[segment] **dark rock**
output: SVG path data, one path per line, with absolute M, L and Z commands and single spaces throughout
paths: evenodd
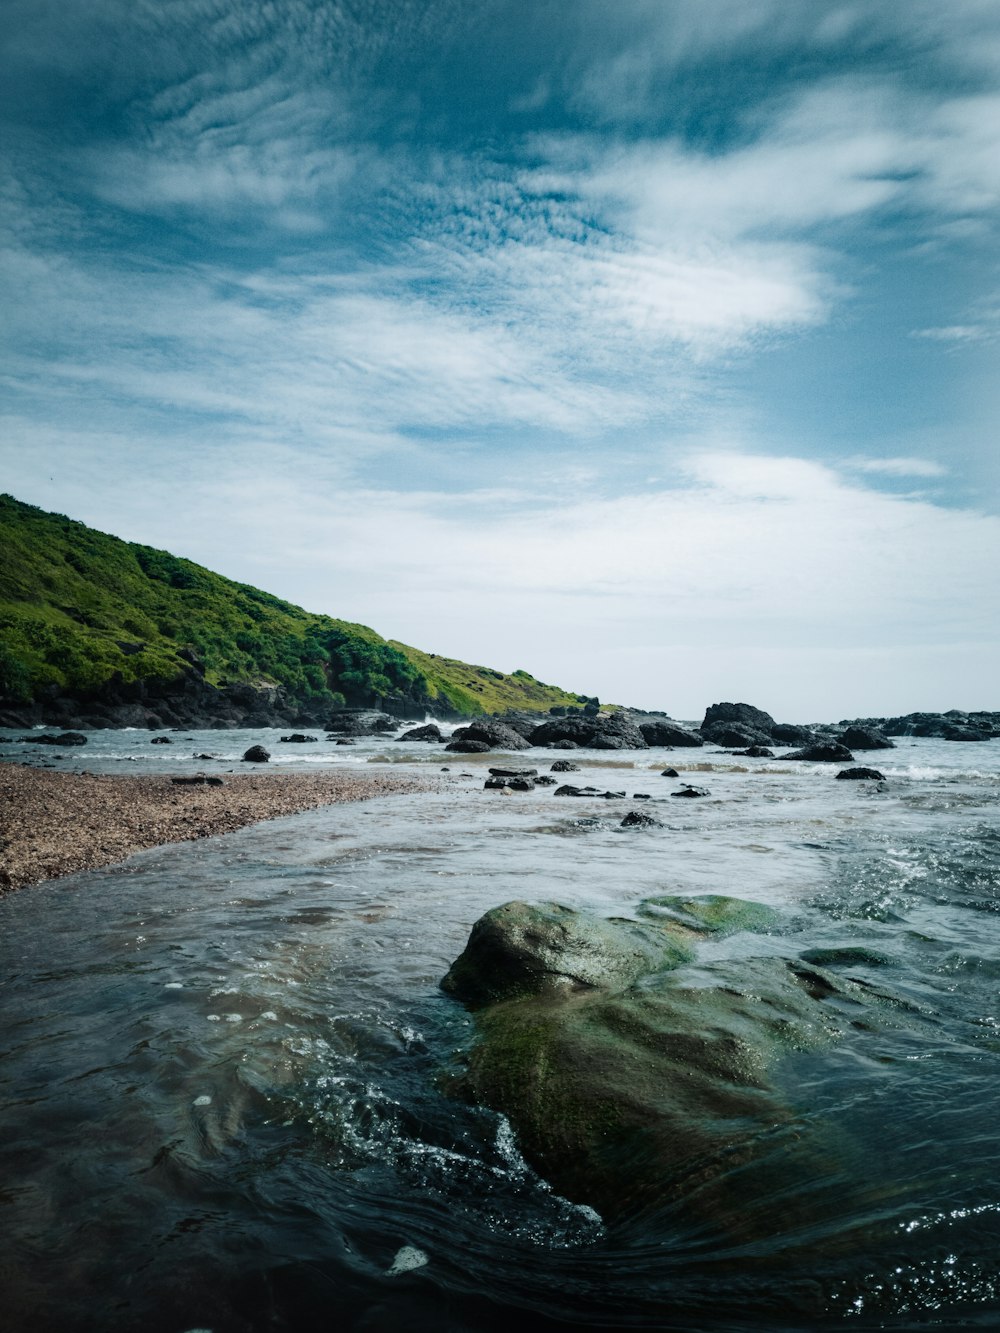
M 632 799 L 644 801 L 653 799 L 651 795 L 647 793 L 633 793 Z
M 207 753 L 200 753 L 192 756 L 198 760 L 214 760 L 217 756 Z
M 444 747 L 446 751 L 461 753 L 484 753 L 488 752 L 493 748 L 489 744 L 483 741 L 475 740 L 468 740 L 464 739 L 454 740 Z
M 338 746 L 352 746 L 356 745 L 356 740 L 352 738 L 339 738 L 334 742 Z
M 851 751 L 841 744 L 833 742 L 815 744 L 802 750 L 792 752 L 782 757 L 787 760 L 801 760 L 813 762 L 831 762 L 838 763 L 851 762 L 854 757 Z
M 748 704 L 724 702 L 712 705 L 707 709 L 699 730 L 704 739 L 725 747 L 746 747 L 753 744 L 765 744 L 770 741 L 775 721 L 769 714 Z
M 608 790 L 600 794 L 603 799 L 624 799 L 626 794 L 625 791 L 612 791 Z
M 573 761 L 565 760 L 556 760 L 550 767 L 550 772 L 567 772 L 580 771 L 580 766 Z
M 884 775 L 876 769 L 868 767 L 859 766 L 842 770 L 836 774 L 837 779 L 858 780 L 867 780 L 884 781 Z
M 243 761 L 247 762 L 260 763 L 268 762 L 271 756 L 269 752 L 261 745 L 253 745 L 242 756 Z
M 718 723 L 701 731 L 705 740 L 724 748 L 746 748 L 752 745 L 765 744 L 771 740 L 770 735 L 758 730 L 726 723 Z
M 872 750 L 890 748 L 894 748 L 894 742 L 882 733 L 873 729 L 851 726 L 839 735 L 838 739 L 839 743 L 852 750 Z
M 21 742 L 51 746 L 67 747 L 76 746 L 82 746 L 87 744 L 87 737 L 77 732 L 65 732 L 60 734 L 24 735 L 19 738 Z
M 575 749 L 579 748 L 575 741 L 567 740 L 560 740 L 552 743 L 548 748 L 562 750 Z
M 325 725 L 327 731 L 348 736 L 361 736 L 378 735 L 396 730 L 397 721 L 386 712 L 370 709 L 343 709 L 332 713 Z
M 639 729 L 649 746 L 661 746 L 669 748 L 694 747 L 704 746 L 704 737 L 674 723 L 663 720 L 639 721 Z
M 427 724 L 410 729 L 396 739 L 400 741 L 440 742 L 444 739 L 439 727 L 434 724 Z
M 506 789 L 514 791 L 530 791 L 535 789 L 535 781 L 529 776 L 510 776 L 491 776 L 484 782 L 484 789 Z
M 150 742 L 151 745 L 167 745 L 172 744 L 172 740 L 167 736 L 153 737 Z
M 600 789 L 591 786 L 585 787 L 579 787 L 569 784 L 565 784 L 556 788 L 554 795 L 559 796 L 588 797 L 597 796 L 601 794 Z
M 536 785 L 556 785 L 558 780 L 550 775 L 540 775 L 534 779 Z
M 490 767 L 488 770 L 491 776 L 505 778 L 516 777 L 537 778 L 538 769 L 534 768 Z
M 529 748 L 529 743 L 524 737 L 505 724 L 491 719 L 478 719 L 466 728 L 461 729 L 462 734 L 457 743 L 463 747 L 472 742 L 482 743 L 487 749 L 498 749 L 508 751 L 517 751 Z M 446 749 L 456 748 L 454 740 Z
M 811 728 L 794 724 L 776 723 L 771 730 L 771 740 L 782 745 L 793 745 L 804 746 L 814 743 L 816 739 L 815 731 Z
M 993 733 L 978 727 L 948 723 L 942 729 L 941 733 L 943 738 L 950 741 L 965 742 L 978 742 L 993 739 Z
M 299 733 L 294 733 L 280 737 L 280 742 L 287 743 L 314 743 L 318 741 L 318 737 Z
M 555 748 L 560 742 L 568 741 L 585 748 L 608 749 L 640 749 L 649 748 L 641 731 L 631 716 L 622 712 L 607 715 L 595 714 L 550 719 L 536 728 L 531 735 L 531 745 Z
M 639 811 L 630 811 L 621 822 L 620 827 L 663 827 L 660 822 L 651 816 Z
M 744 750 L 737 750 L 730 753 L 737 757 L 751 757 L 774 758 L 773 751 L 766 746 L 758 745 L 753 745 Z
M 686 785 L 671 793 L 671 797 L 695 798 L 709 796 L 711 791 L 702 787 L 690 785 Z
M 200 775 L 193 775 L 191 776 L 175 776 L 171 778 L 171 782 L 176 785 L 203 785 L 220 786 L 224 785 L 224 780 L 220 777 Z
M 675 769 L 669 767 L 661 771 L 661 776 L 675 778 L 679 777 L 679 772 Z

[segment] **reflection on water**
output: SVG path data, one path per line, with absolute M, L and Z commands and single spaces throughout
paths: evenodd
M 389 759 L 449 768 L 440 791 L 310 812 L 215 839 L 141 854 L 125 866 L 24 891 L 0 903 L 0 1215 L 5 1328 L 159 1330 L 499 1329 L 526 1318 L 532 1326 L 727 1329 L 813 1328 L 846 1320 L 858 1328 L 997 1323 L 1000 1171 L 993 1104 L 1000 1065 L 998 753 L 993 747 L 920 741 L 878 757 L 887 787 L 839 782 L 822 766 L 690 757 L 685 751 L 618 756 L 578 753 L 581 783 L 645 793 L 662 829 L 621 829 L 630 802 L 556 798 L 550 789 L 504 798 L 481 787 L 491 756 L 455 756 L 382 742 L 360 743 L 342 763 Z M 841 976 L 884 988 L 902 1021 L 786 1062 L 777 1083 L 787 1116 L 774 1138 L 774 1198 L 748 1197 L 747 1208 L 781 1212 L 781 1159 L 795 1136 L 822 1129 L 826 1165 L 788 1197 L 784 1230 L 728 1241 L 682 1194 L 660 1214 L 607 1226 L 588 1207 L 559 1198 L 524 1160 L 504 1119 L 445 1099 L 440 1082 L 473 1034 L 469 1017 L 436 987 L 481 912 L 510 898 L 553 899 L 607 913 L 628 913 L 643 896 L 730 892 L 775 906 L 782 925 L 765 936 L 738 935 L 703 946 L 696 967 L 723 958 L 816 956 Z M 108 733 L 65 762 L 92 768 L 151 764 L 144 733 Z M 192 752 L 230 745 L 228 761 L 261 734 L 191 733 Z M 673 801 L 667 763 L 711 788 L 710 800 Z M 530 752 L 517 758 L 545 768 L 556 756 Z

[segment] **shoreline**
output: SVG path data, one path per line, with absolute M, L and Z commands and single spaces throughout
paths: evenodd
M 0 897 L 56 878 L 118 864 L 137 852 L 231 832 L 256 823 L 333 804 L 431 789 L 432 782 L 380 772 L 262 773 L 227 774 L 221 784 L 178 782 L 166 774 L 123 776 L 53 770 L 0 761 Z

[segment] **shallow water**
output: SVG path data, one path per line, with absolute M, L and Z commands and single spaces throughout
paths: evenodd
M 858 758 L 887 774 L 887 784 L 836 782 L 832 766 L 734 759 L 713 751 L 525 753 L 515 759 L 543 768 L 562 756 L 584 767 L 568 780 L 653 796 L 641 804 L 664 828 L 620 829 L 631 802 L 554 798 L 551 788 L 504 798 L 481 787 L 494 756 L 445 755 L 440 748 L 369 740 L 352 747 L 280 745 L 277 733 L 193 732 L 150 750 L 148 732 L 101 732 L 60 759 L 31 746 L 32 760 L 99 771 L 228 771 L 248 744 L 262 740 L 283 765 L 399 763 L 425 774 L 447 766 L 440 791 L 317 810 L 218 838 L 146 852 L 113 870 L 70 877 L 0 901 L 0 1283 L 6 1328 L 84 1330 L 506 1329 L 517 1318 L 531 1326 L 733 1330 L 997 1325 L 1000 1320 L 1000 1157 L 994 1105 L 1000 1058 L 1000 745 L 902 739 L 897 749 Z M 902 1022 L 787 1061 L 776 1086 L 788 1114 L 772 1131 L 773 1184 L 757 1175 L 746 1213 L 772 1219 L 753 1242 L 728 1236 L 680 1189 L 669 1210 L 608 1226 L 587 1207 L 561 1199 L 522 1161 L 508 1124 L 492 1113 L 447 1101 L 438 1083 L 472 1033 L 466 1013 L 437 987 L 481 912 L 510 898 L 549 899 L 624 914 L 650 893 L 721 893 L 750 897 L 780 909 L 780 928 L 705 945 L 686 979 L 697 981 L 713 958 L 811 955 L 890 994 Z M 783 1163 L 807 1137 L 824 1147 L 815 1173 L 789 1187 Z M 674 800 L 666 763 L 712 793 L 699 801 Z M 8 737 L 5 758 L 30 753 Z

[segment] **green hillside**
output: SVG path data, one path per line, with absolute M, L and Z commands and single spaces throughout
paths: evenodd
M 311 613 L 250 586 L 231 581 L 195 563 L 140 544 L 129 543 L 3 495 L 0 504 L 0 701 L 24 705 L 42 695 L 93 696 L 110 682 L 170 681 L 196 670 L 212 685 L 280 685 L 293 703 L 307 709 L 404 703 L 470 714 L 514 708 L 544 711 L 555 705 L 576 705 L 583 697 L 540 684 L 522 671 L 510 675 L 442 658 L 387 641 L 368 627 Z

